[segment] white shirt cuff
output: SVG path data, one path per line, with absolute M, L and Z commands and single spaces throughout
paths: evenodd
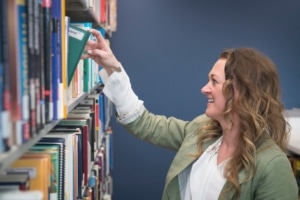
M 103 68 L 99 73 L 104 84 L 104 88 L 103 91 L 107 98 L 111 100 L 115 106 L 119 117 L 119 122 L 123 124 L 127 124 L 133 121 L 142 114 L 145 109 L 143 103 L 143 101 L 139 100 L 137 96 L 132 89 L 129 77 L 123 67 L 121 65 L 121 72 L 114 72 L 108 77 L 106 72 Z

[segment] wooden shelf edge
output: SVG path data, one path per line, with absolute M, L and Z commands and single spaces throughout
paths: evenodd
M 15 146 L 11 147 L 11 150 L 7 152 L 0 153 L 0 172 L 3 172 L 4 169 L 8 167 L 16 160 L 26 152 L 35 144 L 45 135 L 54 127 L 58 124 L 59 120 L 57 120 L 47 124 L 46 124 L 44 128 L 40 131 L 39 132 L 36 137 L 30 139 L 30 140 L 19 146 Z

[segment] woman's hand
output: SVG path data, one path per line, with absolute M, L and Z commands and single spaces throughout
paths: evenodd
M 86 45 L 84 51 L 85 49 L 85 54 L 82 55 L 81 59 L 92 58 L 97 64 L 105 69 L 108 75 L 111 75 L 114 71 L 118 71 L 118 73 L 121 69 L 121 65 L 119 61 L 117 60 L 109 46 L 105 39 L 103 38 L 100 32 L 94 29 L 90 29 L 89 31 L 95 36 L 97 41 L 95 41 L 89 40 Z

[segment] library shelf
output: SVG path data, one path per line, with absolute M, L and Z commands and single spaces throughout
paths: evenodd
M 34 137 L 30 139 L 23 144 L 19 146 L 12 146 L 9 151 L 6 152 L 2 152 L 0 155 L 0 172 L 2 172 L 8 167 L 16 160 L 26 152 L 35 144 L 52 129 L 58 124 L 59 120 L 55 120 L 57 121 L 51 121 L 53 122 L 44 125 L 44 128 L 40 130 L 38 134 Z

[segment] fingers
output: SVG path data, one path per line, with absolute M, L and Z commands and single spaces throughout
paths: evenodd
M 89 54 L 86 53 L 82 54 L 82 55 L 80 59 L 86 59 L 91 57 Z
M 97 44 L 99 45 L 99 48 L 105 51 L 111 52 L 109 51 L 111 51 L 107 43 L 100 32 L 94 29 L 90 29 L 89 31 L 95 36 L 97 40 Z
M 85 46 L 84 51 L 85 51 L 89 50 L 94 49 L 97 44 L 95 41 L 89 40 L 88 40 Z

